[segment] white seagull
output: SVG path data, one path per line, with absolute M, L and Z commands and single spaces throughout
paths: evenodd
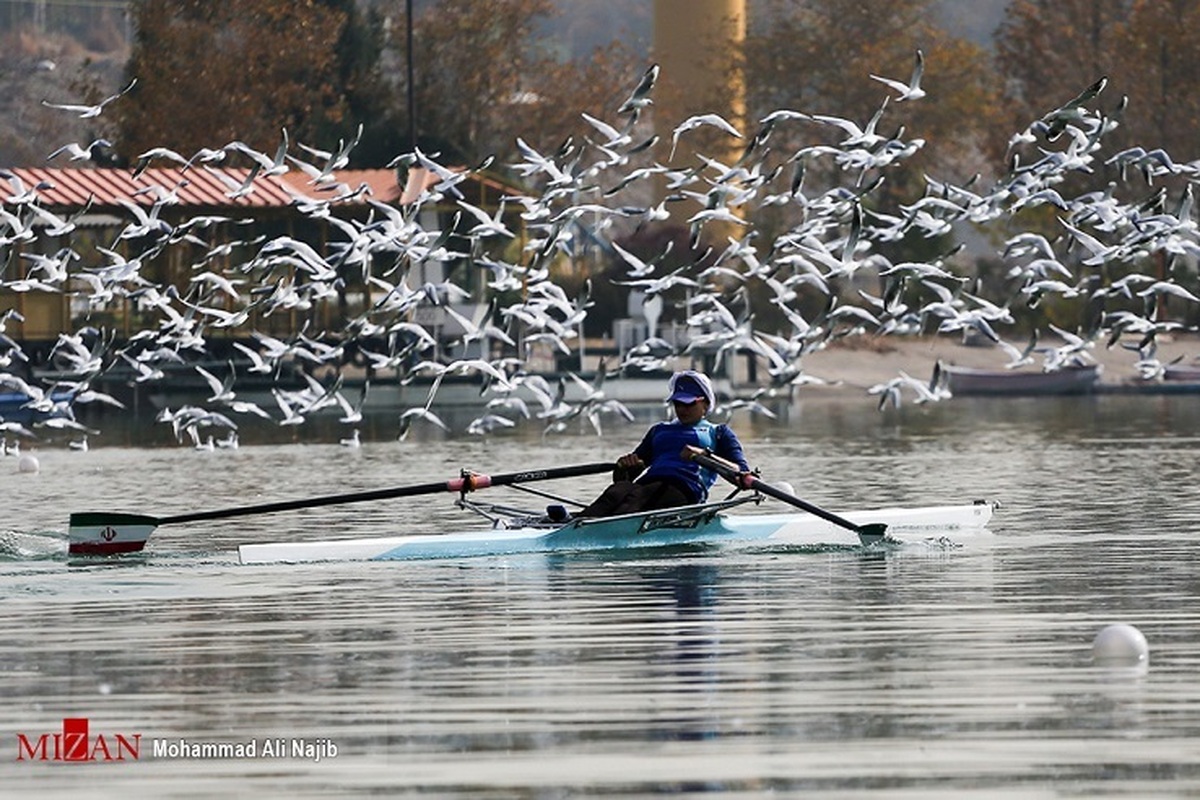
M 74 142 L 61 146 L 48 155 L 46 160 L 51 160 L 64 153 L 68 154 L 70 161 L 91 160 L 96 157 L 99 148 L 112 148 L 112 143 L 105 139 L 94 139 L 86 148 Z
M 715 127 L 736 138 L 742 138 L 742 134 L 730 123 L 718 114 L 712 113 L 693 115 L 675 127 L 672 138 L 672 145 L 668 161 L 673 160 L 680 135 L 686 132 L 706 125 Z
M 898 102 L 909 100 L 916 100 L 925 97 L 926 93 L 920 86 L 924 70 L 923 52 L 918 49 L 915 55 L 915 65 L 910 79 L 907 84 L 899 81 L 871 74 L 870 77 L 896 90 L 900 94 L 894 99 Z
M 93 118 L 99 116 L 106 105 L 127 93 L 136 85 L 137 79 L 133 78 L 121 91 L 106 98 L 96 105 L 76 104 L 63 104 L 53 103 L 43 100 L 42 104 L 47 107 L 70 111 L 78 113 L 80 118 Z
M 638 85 L 617 110 L 618 114 L 623 115 L 631 113 L 636 114 L 640 113 L 641 109 L 653 102 L 650 96 L 659 75 L 660 69 L 659 64 L 652 64 L 645 71 Z

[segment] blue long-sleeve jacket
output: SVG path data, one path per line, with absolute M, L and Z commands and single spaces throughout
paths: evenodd
M 733 430 L 724 424 L 714 424 L 705 418 L 692 425 L 685 425 L 676 420 L 658 423 L 650 428 L 634 452 L 648 467 L 637 480 L 638 484 L 665 479 L 678 484 L 690 493 L 695 503 L 706 502 L 709 489 L 717 479 L 716 473 L 682 458 L 680 454 L 686 445 L 692 445 L 709 450 L 718 456 L 735 463 L 746 472 L 749 468 L 741 444 Z

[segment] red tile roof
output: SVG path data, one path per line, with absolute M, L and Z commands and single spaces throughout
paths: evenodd
M 397 172 L 389 169 L 338 170 L 333 173 L 334 182 L 317 186 L 304 174 L 295 170 L 276 176 L 257 176 L 252 183 L 252 190 L 245 194 L 236 192 L 250 172 L 245 168 L 218 168 L 202 165 L 185 170 L 170 168 L 147 168 L 136 177 L 131 169 L 14 168 L 8 170 L 28 189 L 36 187 L 39 204 L 48 208 L 79 208 L 89 203 L 98 208 L 117 206 L 117 198 L 145 206 L 154 205 L 162 196 L 173 195 L 175 206 L 284 208 L 298 201 L 334 200 L 340 195 L 352 195 L 345 200 L 337 200 L 338 204 L 365 205 L 368 198 L 393 205 L 401 202 L 405 187 L 397 183 Z M 467 179 L 478 185 L 480 190 L 499 194 L 520 192 L 492 178 L 476 174 Z M 427 175 L 426 188 L 436 182 L 436 176 Z M 414 197 L 405 197 L 402 202 L 411 202 Z M 369 191 L 357 192 L 365 184 Z
M 151 206 L 165 194 L 173 194 L 180 206 L 239 207 L 277 207 L 291 205 L 296 198 L 316 200 L 332 199 L 342 192 L 351 193 L 365 183 L 370 194 L 361 193 L 348 202 L 365 204 L 367 196 L 384 203 L 394 203 L 399 200 L 402 189 L 393 170 L 339 170 L 334 173 L 335 182 L 321 186 L 314 185 L 304 174 L 294 172 L 255 178 L 250 193 L 233 197 L 250 172 L 244 168 L 216 168 L 201 166 L 185 170 L 166 168 L 148 168 L 135 178 L 133 171 L 125 169 L 14 168 L 7 170 L 20 180 L 27 189 L 36 187 L 39 204 L 46 207 L 79 207 L 91 202 L 94 207 L 115 206 L 118 198 L 141 205 Z

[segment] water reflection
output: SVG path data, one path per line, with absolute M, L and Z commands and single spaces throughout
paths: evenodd
M 1060 402 L 958 402 L 885 414 L 805 401 L 785 426 L 750 425 L 743 441 L 767 477 L 790 480 L 804 497 L 832 509 L 1002 499 L 988 536 L 870 553 L 747 549 L 481 559 L 452 562 L 241 567 L 232 552 L 237 543 L 444 530 L 464 519 L 446 496 L 161 528 L 146 556 L 120 565 L 69 564 L 36 546 L 61 536 L 68 512 L 101 507 L 164 514 L 435 480 L 467 466 L 497 471 L 595 460 L 633 444 L 642 428 L 604 437 L 516 435 L 490 439 L 371 440 L 359 451 L 328 444 L 246 443 L 238 451 L 201 453 L 169 444 L 145 449 L 98 446 L 85 453 L 46 449 L 39 476 L 0 475 L 10 513 L 1 531 L 0 590 L 10 624 L 0 650 L 6 730 L 56 730 L 65 716 L 88 715 L 100 726 L 175 738 L 331 737 L 342 754 L 321 764 L 147 761 L 133 770 L 105 772 L 106 789 L 184 795 L 200 781 L 217 793 L 287 785 L 289 794 L 428 794 L 470 798 L 722 792 L 865 796 L 1054 794 L 1184 796 L 1200 786 L 1192 745 L 1200 736 L 1200 664 L 1194 645 L 1200 590 L 1195 572 L 1200 501 L 1192 470 L 1199 408 L 1186 398 L 1097 398 Z M 1089 646 L 1098 629 L 1114 621 L 1135 624 L 1150 640 L 1150 665 L 1138 674 L 1093 665 Z M 13 794 L 82 792 L 80 770 L 36 770 L 9 760 L 0 773 Z M 606 478 L 597 475 L 573 488 L 591 497 Z

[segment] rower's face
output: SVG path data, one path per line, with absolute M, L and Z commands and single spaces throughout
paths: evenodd
M 673 402 L 674 413 L 679 421 L 686 424 L 693 424 L 699 421 L 705 416 L 707 409 L 707 403 L 703 399 L 699 399 L 688 405 L 678 401 Z

